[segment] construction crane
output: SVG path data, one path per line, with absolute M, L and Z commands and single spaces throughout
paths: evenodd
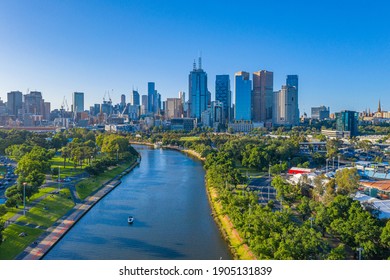
M 64 95 L 63 100 L 61 107 L 61 110 L 64 110 L 66 107 L 66 111 L 69 111 L 69 109 L 67 101 L 65 96 Z

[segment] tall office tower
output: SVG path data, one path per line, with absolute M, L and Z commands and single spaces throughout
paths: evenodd
M 18 91 L 12 91 L 7 93 L 7 104 L 8 114 L 12 116 L 18 116 L 18 112 L 22 109 L 22 104 L 23 96 L 22 92 Z
M 181 100 L 181 106 L 182 106 L 181 110 L 184 118 L 186 115 L 186 110 L 188 110 L 184 107 L 186 107 L 185 104 L 186 104 L 185 93 L 184 91 L 180 91 L 179 93 L 179 97 Z
M 286 85 L 289 86 L 295 87 L 298 95 L 298 75 L 287 75 L 286 81 Z
M 142 95 L 141 98 L 141 114 L 144 115 L 148 113 L 148 95 Z
M 123 109 L 126 105 L 126 98 L 125 94 L 122 94 L 121 96 L 121 100 L 120 104 Z
M 130 104 L 133 105 L 141 105 L 140 102 L 140 95 L 138 91 L 134 90 L 133 90 L 130 95 Z
M 154 113 L 154 109 L 156 101 L 156 96 L 155 83 L 153 82 L 148 82 L 148 113 Z
M 44 111 L 44 101 L 42 98 L 42 93 L 37 91 L 31 91 L 31 92 L 25 95 L 24 96 L 24 113 L 29 114 L 38 115 L 42 115 Z
M 229 75 L 216 75 L 215 90 L 215 97 L 216 101 L 220 101 L 223 105 L 224 114 L 224 123 L 228 123 L 231 119 L 230 113 L 231 103 L 231 99 L 230 80 Z
M 96 116 L 100 113 L 101 107 L 101 105 L 99 104 L 94 104 L 93 109 L 94 107 L 93 112 L 94 110 L 93 115 Z
M 349 131 L 351 137 L 359 135 L 358 134 L 358 112 L 345 110 L 339 113 L 336 113 L 336 130 L 339 131 Z
M 242 71 L 236 73 L 235 76 L 235 120 L 244 120 L 251 121 L 251 96 L 252 82 L 249 77 L 249 73 Z
M 253 73 L 253 82 L 252 105 L 252 109 L 253 121 L 257 122 L 261 122 L 272 121 L 273 89 L 273 72 L 263 70 Z
M 166 108 L 165 115 L 167 119 L 177 118 L 181 118 L 183 113 L 182 110 L 182 99 L 180 98 L 167 98 L 166 104 Z
M 279 125 L 298 125 L 299 123 L 298 95 L 296 88 L 292 86 L 288 86 L 284 85 L 280 91 L 274 92 L 274 115 L 273 122 Z
M 156 90 L 155 97 L 156 102 L 154 103 L 153 110 L 154 114 L 160 114 L 161 108 L 161 96 Z
M 200 57 L 199 60 L 198 69 L 194 60 L 193 69 L 189 75 L 189 114 L 188 114 L 190 118 L 197 118 L 199 121 L 203 111 L 207 110 L 210 96 L 207 86 L 207 74 L 202 68 L 202 62 Z
M 82 92 L 74 92 L 72 96 L 72 112 L 84 112 L 84 93 Z

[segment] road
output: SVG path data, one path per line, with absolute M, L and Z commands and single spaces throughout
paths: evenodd
M 272 178 L 255 178 L 257 179 L 252 179 L 248 186 L 251 191 L 257 191 L 258 193 L 258 200 L 259 204 L 265 206 L 268 204 L 269 200 L 273 200 L 274 202 L 274 209 L 277 210 L 281 210 L 281 206 L 280 202 L 276 199 L 276 190 L 271 185 Z

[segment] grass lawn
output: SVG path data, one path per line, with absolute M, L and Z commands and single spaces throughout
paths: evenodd
M 56 189 L 54 188 L 48 187 L 46 188 L 40 188 L 38 193 L 37 193 L 30 197 L 30 199 L 26 201 L 26 205 L 27 205 L 40 197 Z M 7 220 L 14 216 L 16 214 L 21 210 L 23 209 L 23 205 L 22 204 L 19 206 L 20 208 L 11 207 L 13 208 L 7 208 L 7 212 L 4 216 L 0 217 L 4 220 Z
M 240 164 L 242 163 L 236 162 L 236 166 L 243 176 L 247 176 L 253 178 L 258 178 L 262 177 L 266 175 L 268 175 L 268 173 L 261 171 L 257 170 L 257 169 L 245 167 Z
M 13 259 L 20 253 L 30 244 L 40 236 L 43 232 L 43 230 L 29 227 L 12 224 L 6 228 L 3 232 L 3 239 L 5 239 L 0 246 L 0 259 L 4 260 L 8 260 Z M 17 236 L 22 232 L 24 232 L 28 235 L 24 237 Z
M 58 169 L 60 166 L 60 176 L 61 178 L 70 177 L 77 175 L 83 172 L 86 165 L 81 166 L 83 167 L 78 166 L 75 170 L 73 162 L 66 161 L 64 169 L 64 162 L 63 158 L 59 156 L 55 156 L 51 161 L 50 159 L 51 169 L 55 169 L 55 175 L 53 175 L 53 179 L 57 179 L 58 177 Z
M 198 136 L 189 136 L 185 137 L 181 137 L 180 140 L 185 141 L 195 141 L 200 139 L 200 137 Z
M 24 222 L 32 224 L 46 227 L 50 227 L 53 223 L 65 214 L 74 207 L 74 202 L 68 198 L 70 196 L 70 192 L 67 188 L 60 191 L 60 194 L 54 194 L 47 197 L 41 201 L 27 212 L 26 215 L 18 219 L 17 221 Z
M 100 188 L 105 183 L 113 178 L 117 175 L 121 173 L 135 162 L 135 160 L 130 163 L 127 162 L 119 165 L 115 167 L 110 170 L 107 170 L 103 173 L 99 175 L 84 179 L 80 182 L 76 184 L 76 190 L 78 194 L 81 199 L 85 199 L 87 197 L 92 193 Z

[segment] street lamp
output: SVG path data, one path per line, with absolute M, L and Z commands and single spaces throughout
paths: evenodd
M 27 184 L 25 181 L 23 184 L 23 203 L 24 207 L 23 211 L 23 215 L 26 215 L 26 211 L 25 198 L 25 188 Z
M 338 155 L 338 170 L 340 167 L 340 155 Z
M 357 247 L 357 251 L 359 252 L 359 260 L 361 260 L 363 248 L 359 247 L 358 249 Z

